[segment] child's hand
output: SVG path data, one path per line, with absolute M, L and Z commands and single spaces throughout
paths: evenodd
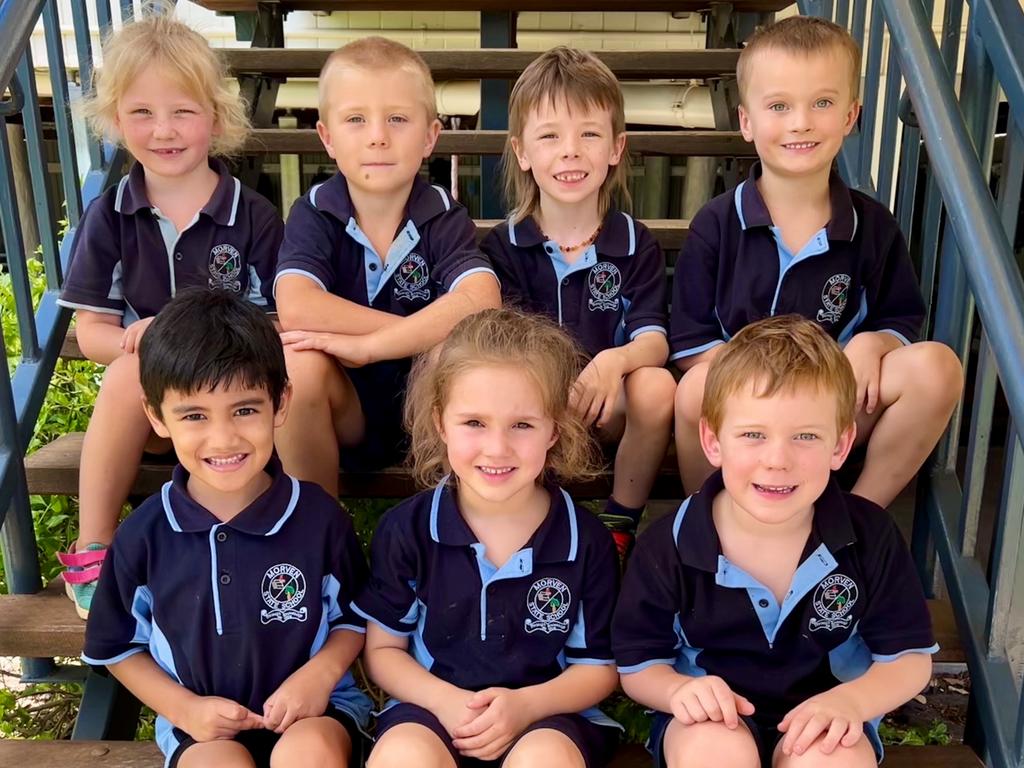
M 298 330 L 284 332 L 280 334 L 282 343 L 294 350 L 318 350 L 335 357 L 347 368 L 358 368 L 373 362 L 367 336 L 315 332 Z
M 821 734 L 825 734 L 819 747 L 822 753 L 831 754 L 837 746 L 852 747 L 861 738 L 863 731 L 863 718 L 854 701 L 844 693 L 840 686 L 812 697 L 788 712 L 777 728 L 786 735 L 782 742 L 782 753 L 802 755 Z
M 444 727 L 447 733 L 453 737 L 459 729 L 479 716 L 480 711 L 469 707 L 469 702 L 473 700 L 476 694 L 471 691 L 457 689 L 458 692 L 446 697 L 445 701 L 437 708 L 431 710 Z
M 580 374 L 572 388 L 569 401 L 570 405 L 583 419 L 588 426 L 597 422 L 597 427 L 603 427 L 613 413 L 623 385 L 623 363 L 617 349 L 612 348 L 601 352 L 593 358 Z
M 729 728 L 736 728 L 739 723 L 739 715 L 753 715 L 754 705 L 744 697 L 734 692 L 722 678 L 715 676 L 703 676 L 689 679 L 678 687 L 671 695 L 669 702 L 673 716 L 684 724 L 689 725 L 706 721 L 721 722 Z
M 304 718 L 321 716 L 326 711 L 333 682 L 324 680 L 317 670 L 303 666 L 291 674 L 266 701 L 263 708 L 263 717 L 264 727 L 277 733 L 282 733 L 296 721 Z
M 472 721 L 456 729 L 453 733 L 453 745 L 462 755 L 483 760 L 494 760 L 501 756 L 518 736 L 530 725 L 532 719 L 519 691 L 495 687 L 477 692 L 468 703 L 469 708 L 480 713 Z
M 866 414 L 873 414 L 878 403 L 881 365 L 882 358 L 891 347 L 878 337 L 882 334 L 870 333 L 855 334 L 846 345 L 843 350 L 853 369 L 857 387 L 855 404 L 859 413 L 862 409 Z
M 264 724 L 262 717 L 243 706 L 231 700 L 214 696 L 197 697 L 187 709 L 180 722 L 176 724 L 198 742 L 232 738 L 243 730 L 263 728 Z
M 136 321 L 124 329 L 120 345 L 123 351 L 128 354 L 132 354 L 137 352 L 142 336 L 154 318 L 153 316 Z

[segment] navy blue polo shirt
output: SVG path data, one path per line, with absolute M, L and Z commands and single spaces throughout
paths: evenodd
M 314 187 L 295 203 L 289 215 L 279 256 L 277 278 L 290 274 L 304 275 L 326 291 L 361 305 L 403 316 L 411 315 L 455 287 L 464 278 L 479 272 L 493 273 L 489 263 L 476 244 L 475 227 L 466 210 L 445 190 L 416 177 L 406 206 L 406 222 L 397 232 L 387 254 L 378 254 L 356 221 L 356 212 L 350 197 L 345 177 L 338 172 L 331 179 Z
M 178 233 L 174 224 L 150 203 L 146 192 L 143 165 L 135 163 L 129 173 L 90 204 L 75 233 L 68 274 L 58 303 L 66 307 L 122 316 L 122 326 L 126 327 L 138 319 L 155 316 L 180 288 L 199 286 L 233 292 L 266 309 L 273 310 L 272 284 L 284 225 L 276 208 L 259 194 L 241 184 L 220 160 L 210 159 L 210 166 L 220 177 L 211 198 L 184 230 Z
M 833 478 L 815 504 L 812 529 L 787 595 L 780 605 L 770 590 L 723 555 L 712 515 L 712 502 L 724 488 L 721 473 L 716 471 L 698 492 L 683 502 L 676 514 L 659 519 L 641 536 L 627 572 L 613 624 L 613 644 L 620 674 L 634 673 L 655 664 L 667 664 L 686 676 L 716 675 L 755 705 L 756 715 L 780 720 L 790 709 L 810 697 L 863 674 L 874 661 L 886 662 L 910 652 L 936 652 L 927 605 L 910 554 L 891 516 L 870 501 L 842 491 Z
M 755 182 L 760 175 L 760 165 L 756 163 L 749 178 L 731 191 L 713 199 L 694 216 L 674 273 L 669 358 L 675 360 L 698 354 L 727 341 L 749 323 L 777 314 L 795 313 L 817 322 L 842 345 L 856 333 L 868 331 L 891 333 L 906 345 L 917 340 L 924 318 L 924 305 L 902 233 L 895 218 L 885 207 L 868 196 L 848 188 L 834 171 L 829 180 L 832 218 L 826 226 L 810 238 L 798 253 L 792 253 L 784 244 Z
M 617 590 L 618 569 L 613 540 L 602 524 L 586 510 L 578 510 L 567 493 L 556 486 L 548 486 L 551 502 L 549 513 L 525 546 L 499 568 L 486 558 L 484 549 L 460 513 L 451 487 L 444 481 L 434 489 L 421 492 L 388 511 L 381 519 L 371 545 L 371 578 L 352 608 L 391 634 L 409 637 L 409 653 L 435 676 L 461 688 L 475 691 L 494 686 L 517 688 L 543 683 L 556 677 L 570 664 L 613 665 L 610 641 L 610 623 Z M 614 724 L 595 708 L 581 713 L 598 723 Z
M 318 486 L 286 475 L 275 456 L 266 468 L 273 481 L 268 490 L 231 520 L 223 523 L 187 495 L 188 474 L 178 465 L 172 479 L 129 516 L 118 529 L 102 570 L 90 612 L 82 660 L 91 665 L 113 664 L 146 650 L 171 678 L 199 696 L 225 696 L 261 714 L 265 700 L 294 672 L 322 648 L 330 632 L 343 629 L 364 633 L 366 623 L 350 609 L 350 601 L 365 580 L 366 566 L 348 514 Z M 365 727 L 371 704 L 348 670 L 330 694 L 330 702 Z M 170 756 L 186 735 L 159 716 L 155 736 L 163 753 Z
M 504 300 L 526 311 L 546 315 L 573 334 L 591 356 L 611 347 L 620 346 L 647 332 L 667 333 L 665 266 L 660 246 L 645 226 L 623 212 L 611 208 L 606 215 L 596 241 L 572 261 L 568 260 L 556 242 L 546 239 L 531 216 L 515 224 L 510 219 L 492 229 L 480 246 L 490 258 L 500 281 Z

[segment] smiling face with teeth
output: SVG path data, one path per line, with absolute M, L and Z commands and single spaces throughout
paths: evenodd
M 765 397 L 758 396 L 761 381 L 728 396 L 717 433 L 702 419 L 700 430 L 702 447 L 710 463 L 722 470 L 729 511 L 762 525 L 796 524 L 810 520 L 815 502 L 828 483 L 830 471 L 839 469 L 853 444 L 855 430 L 852 426 L 840 434 L 837 424 L 837 396 L 810 385 L 803 385 Z
M 748 80 L 745 84 L 742 104 L 738 108 L 741 133 L 747 141 L 754 143 L 766 177 L 821 177 L 822 184 L 826 182 L 832 161 L 837 155 L 844 139 L 854 127 L 860 108 L 856 93 L 851 93 L 848 57 L 838 49 L 805 55 L 767 47 L 753 56 L 748 66 Z
M 251 388 L 229 383 L 218 385 L 214 389 L 187 393 L 172 389 L 166 390 L 158 413 L 147 404 L 146 412 L 154 431 L 162 437 L 171 439 L 179 461 L 189 474 L 187 489 L 192 498 L 222 520 L 229 519 L 247 506 L 269 487 L 270 477 L 263 471 L 273 452 L 274 428 L 284 423 L 291 390 L 284 390 L 279 408 L 275 411 L 271 397 L 266 388 Z
M 545 493 L 538 483 L 547 462 L 548 451 L 558 439 L 553 418 L 547 412 L 541 390 L 531 375 L 521 368 L 503 365 L 481 365 L 459 374 L 451 383 L 444 408 L 437 421 L 438 430 L 445 444 L 452 473 L 458 478 L 458 497 L 461 508 L 479 512 L 521 509 Z

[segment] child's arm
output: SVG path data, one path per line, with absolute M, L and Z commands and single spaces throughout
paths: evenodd
M 275 284 L 275 293 L 279 319 L 285 332 L 296 330 L 356 335 L 365 335 L 398 321 L 400 317 L 391 313 L 374 309 L 348 300 L 329 292 L 310 277 L 300 274 L 288 273 L 279 275 Z
M 862 411 L 868 414 L 873 414 L 878 403 L 882 358 L 888 353 L 902 346 L 901 339 L 889 333 L 881 332 L 864 331 L 853 336 L 843 350 L 853 369 L 857 386 L 855 403 L 858 412 Z
M 120 315 L 110 314 L 82 309 L 77 309 L 76 315 L 77 341 L 83 353 L 89 360 L 103 365 L 107 365 L 125 352 L 122 345 L 126 329 L 121 326 L 122 319 Z
M 570 404 L 581 414 L 588 425 L 597 421 L 598 426 L 603 426 L 602 415 L 608 417 L 613 413 L 623 384 L 623 377 L 641 367 L 660 367 L 664 365 L 668 354 L 668 344 L 664 333 L 653 331 L 642 333 L 624 345 L 603 350 L 590 361 L 577 379 L 570 398 Z
M 932 664 L 930 655 L 925 653 L 908 653 L 890 662 L 876 662 L 861 676 L 808 699 L 787 713 L 778 728 L 787 735 L 782 742 L 783 753 L 801 755 L 824 733 L 820 748 L 824 754 L 829 754 L 840 745 L 847 747 L 853 746 L 863 734 L 863 723 L 878 717 L 900 706 L 923 689 L 930 679 Z
M 670 713 L 684 724 L 691 724 L 710 720 L 722 723 L 731 729 L 739 724 L 739 715 L 750 715 L 754 713 L 754 707 L 746 698 L 734 692 L 722 678 L 715 676 L 692 677 L 678 673 L 668 663 L 656 663 L 635 672 L 622 674 L 621 681 L 623 689 L 630 698 L 642 705 L 661 712 Z
M 382 360 L 401 359 L 426 351 L 447 337 L 453 327 L 463 318 L 483 309 L 500 306 L 501 300 L 497 281 L 490 272 L 468 275 L 450 292 L 413 314 L 405 317 L 390 315 L 394 320 L 376 330 L 358 336 L 351 330 L 347 333 L 318 333 L 301 330 L 292 331 L 281 334 L 284 344 L 293 345 L 296 350 L 315 349 L 331 354 L 350 367 L 358 367 Z
M 364 637 L 363 633 L 347 630 L 339 630 L 330 633 L 323 647 L 307 662 L 289 676 L 265 702 L 263 710 L 263 721 L 266 728 L 281 734 L 296 721 L 304 718 L 320 716 L 326 711 L 330 695 L 339 680 L 343 677 L 363 648 Z
M 263 728 L 263 718 L 236 702 L 221 697 L 197 695 L 171 679 L 156 663 L 148 652 L 140 652 L 108 666 L 109 671 L 139 700 L 199 742 L 235 737 L 240 730 Z
M 669 339 L 670 359 L 684 373 L 698 363 L 708 360 L 706 353 L 725 343 L 721 324 L 716 313 L 720 263 L 720 237 L 716 213 L 706 206 L 691 221 L 690 230 L 677 259 L 673 280 Z

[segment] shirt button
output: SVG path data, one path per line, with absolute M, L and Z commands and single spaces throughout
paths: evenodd
M 226 573 L 222 573 L 219 580 L 222 585 L 227 585 L 231 583 L 231 576 Z
M 545 249 L 548 254 L 553 254 L 555 249 L 551 246 L 546 246 Z
M 762 608 L 766 608 L 769 607 L 769 601 L 763 598 L 758 601 L 758 605 Z
M 223 531 L 219 531 L 216 535 L 216 539 L 218 542 L 222 542 L 226 541 L 228 537 L 227 533 Z
M 567 277 L 562 279 L 561 283 L 563 286 L 567 286 L 569 283 L 569 281 Z
M 377 271 L 377 267 L 378 268 L 376 263 L 370 263 L 369 266 L 370 271 L 374 271 L 373 272 Z
M 175 260 L 180 261 L 183 259 L 183 254 L 180 252 L 176 252 L 174 255 Z

